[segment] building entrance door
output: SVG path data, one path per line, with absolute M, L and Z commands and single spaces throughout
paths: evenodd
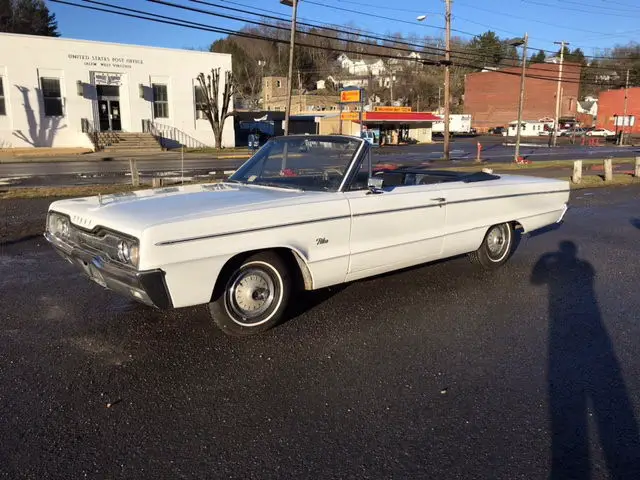
M 100 131 L 121 131 L 122 126 L 121 121 L 121 117 L 119 97 L 119 87 L 117 86 L 97 85 L 98 110 Z

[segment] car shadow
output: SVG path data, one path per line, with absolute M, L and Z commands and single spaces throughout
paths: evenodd
M 640 218 L 631 218 L 630 221 L 631 225 L 638 229 L 640 229 Z
M 300 289 L 298 291 L 292 292 L 292 297 L 283 324 L 304 314 L 315 307 L 325 302 L 348 287 L 348 283 L 328 287 L 317 290 L 308 291 Z
M 577 246 L 572 241 L 562 241 L 557 252 L 550 252 L 541 256 L 532 271 L 531 284 L 548 286 L 549 304 L 548 393 L 552 435 L 550 479 L 589 479 L 591 475 L 589 432 L 590 416 L 594 419 L 601 446 L 611 479 L 640 479 L 640 437 L 638 424 L 617 357 L 603 321 L 594 289 L 595 269 L 590 263 L 577 257 Z

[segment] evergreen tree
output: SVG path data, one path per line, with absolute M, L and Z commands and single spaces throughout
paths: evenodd
M 531 56 L 530 61 L 532 63 L 544 63 L 546 59 L 545 51 L 539 50 L 538 53 Z
M 50 12 L 43 0 L 0 0 L 0 32 L 59 37 L 60 35 L 58 31 L 57 21 L 54 14 Z

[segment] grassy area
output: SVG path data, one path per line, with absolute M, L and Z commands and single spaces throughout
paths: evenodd
M 469 171 L 476 171 L 482 168 L 490 168 L 499 171 L 510 171 L 540 169 L 550 169 L 573 168 L 574 160 L 552 160 L 550 161 L 544 161 L 534 162 L 530 164 L 502 163 L 494 162 L 480 163 L 468 166 L 446 167 L 440 168 L 443 170 Z M 583 168 L 596 165 L 603 166 L 603 159 L 582 159 L 583 164 Z M 614 158 L 612 162 L 614 166 L 618 164 L 628 164 L 634 162 L 634 158 L 628 157 L 622 158 Z
M 19 188 L 4 190 L 0 190 L 0 200 L 7 199 L 17 199 L 67 197 L 81 197 L 119 193 L 151 189 L 152 185 L 142 185 L 135 187 L 129 184 L 118 184 L 116 185 L 98 185 L 76 186 L 52 187 L 35 187 Z M 214 183 L 219 180 L 207 179 L 205 180 L 185 181 L 183 185 L 188 185 L 204 183 Z M 182 185 L 178 183 L 165 185 L 159 188 L 165 188 Z
M 599 187 L 625 186 L 632 185 L 640 185 L 640 178 L 625 174 L 618 174 L 613 176 L 612 182 L 605 182 L 602 176 L 596 175 L 583 176 L 582 180 L 580 184 L 571 184 L 571 189 L 579 189 Z M 564 178 L 564 180 L 570 181 L 570 177 Z
M 212 147 L 206 148 L 187 148 L 183 151 L 186 153 L 190 153 L 207 154 L 218 157 L 219 156 L 230 156 L 228 155 L 236 156 L 249 157 L 251 153 L 246 147 L 229 148 L 225 148 L 221 149 Z M 180 152 L 180 149 L 173 149 L 170 151 Z
M 94 196 L 100 194 L 104 195 L 109 194 L 126 192 L 136 190 L 144 190 L 152 188 L 150 185 L 142 185 L 138 187 L 134 187 L 131 185 L 121 184 L 119 185 L 105 185 L 83 186 L 61 187 L 38 187 L 9 189 L 4 191 L 0 190 L 0 200 L 9 199 L 52 198 L 77 197 Z M 640 185 L 640 179 L 626 174 L 615 174 L 611 182 L 605 182 L 602 176 L 598 175 L 584 175 L 580 184 L 571 184 L 571 189 L 578 189 L 600 187 L 625 186 L 630 185 Z M 191 184 L 208 183 L 212 183 L 212 180 L 196 180 L 198 181 L 185 182 L 185 185 Z M 558 177 L 564 180 L 570 181 L 570 176 L 565 177 Z M 174 185 L 166 185 L 166 187 L 177 186 L 180 184 Z

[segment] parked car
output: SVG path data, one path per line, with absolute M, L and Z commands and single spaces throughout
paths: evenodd
M 228 335 L 246 335 L 262 332 L 282 321 L 296 289 L 315 290 L 465 253 L 480 267 L 493 270 L 507 262 L 516 247 L 518 235 L 562 222 L 567 206 L 570 185 L 565 180 L 476 172 L 437 171 L 418 165 L 372 165 L 370 144 L 364 139 L 339 135 L 273 137 L 224 183 L 196 184 L 55 201 L 49 205 L 45 236 L 55 250 L 97 284 L 161 310 L 207 304 L 214 321 Z
M 585 135 L 587 131 L 583 128 L 577 127 L 578 128 L 565 130 L 561 132 L 560 136 L 566 136 L 570 137 L 575 136 L 581 136 Z
M 499 127 L 490 128 L 488 131 L 489 134 L 499 135 L 503 135 L 503 131 L 504 133 L 506 131 L 505 127 L 501 126 L 497 126 Z
M 609 137 L 615 136 L 615 132 L 609 130 L 604 128 L 597 128 L 586 132 L 587 137 L 588 136 Z

